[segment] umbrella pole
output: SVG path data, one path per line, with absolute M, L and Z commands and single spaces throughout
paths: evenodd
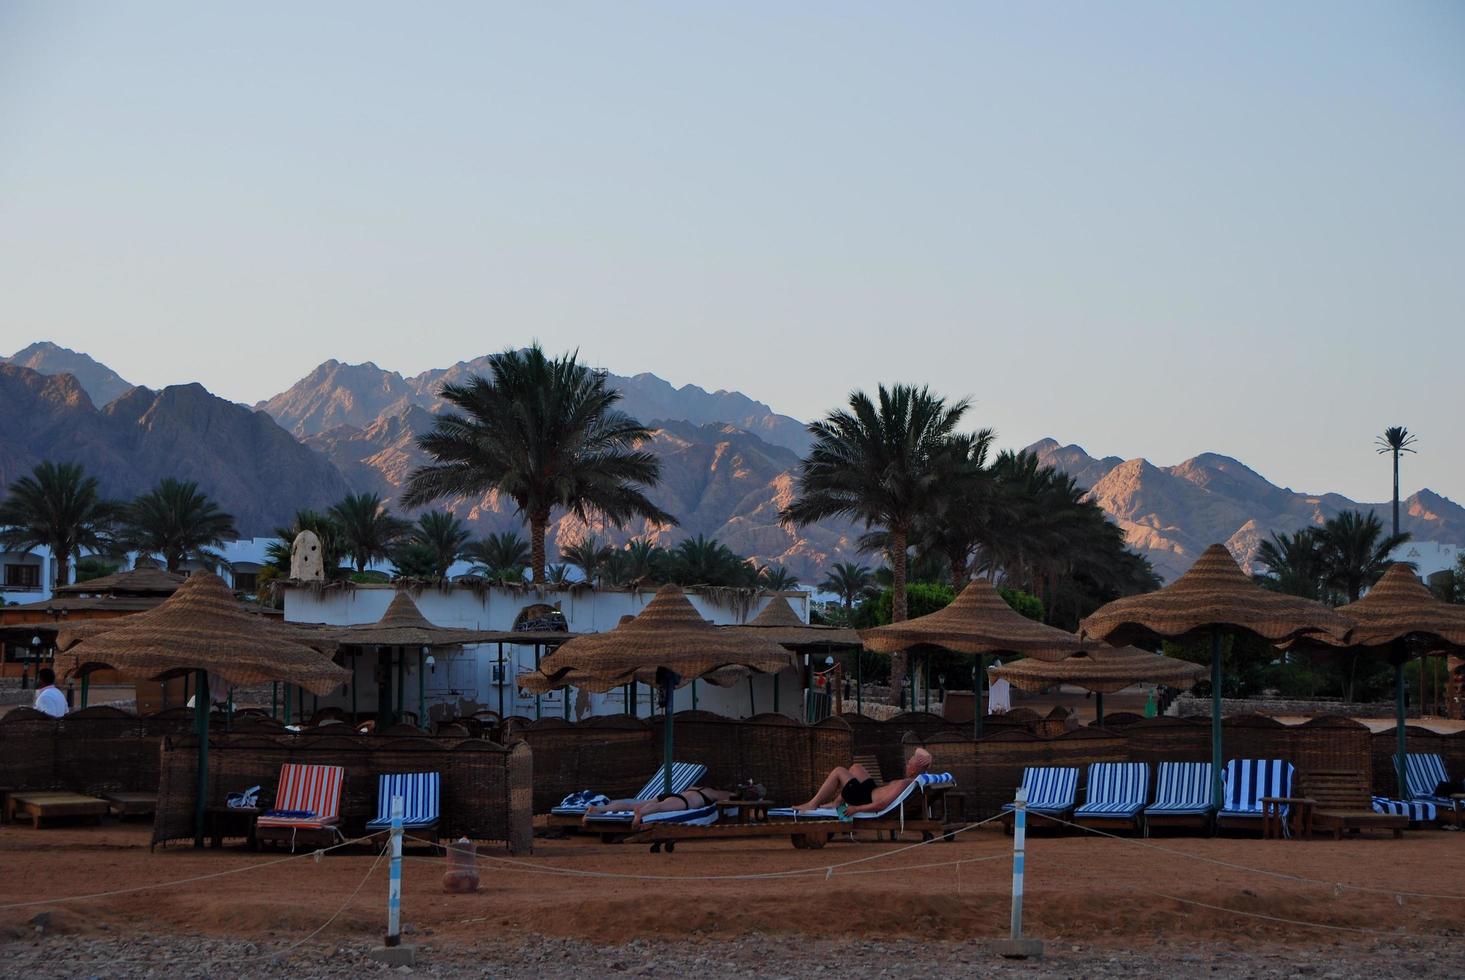
M 930 655 L 926 654 L 922 659 L 923 706 L 923 710 L 927 713 L 930 713 Z
M 418 727 L 427 731 L 427 720 L 425 704 L 425 658 L 420 647 L 419 649 L 418 678 Z
M 562 702 L 563 700 L 563 716 L 566 721 L 570 721 L 570 700 L 571 688 L 566 686 L 563 690 Z
M 404 704 L 405 666 L 404 649 L 399 647 L 396 658 L 395 701 L 394 723 L 399 722 L 402 716 Z
M 663 769 L 664 783 L 663 792 L 669 795 L 673 792 L 672 787 L 673 752 L 673 714 L 671 702 L 673 694 L 673 686 L 669 674 L 664 683 L 664 696 L 666 708 L 664 716 L 664 762 Z
M 863 715 L 862 682 L 862 651 L 857 651 L 856 658 L 856 691 L 857 713 Z
M 195 718 L 198 741 L 194 836 L 194 846 L 201 849 L 204 845 L 206 806 L 208 787 L 209 692 L 207 672 L 198 670 L 195 697 Z
M 982 698 L 986 675 L 985 664 L 985 655 L 978 655 L 973 678 L 973 709 L 974 713 L 973 724 L 973 739 L 978 739 L 982 737 L 984 720 L 983 697 Z
M 353 728 L 359 723 L 358 714 L 358 673 L 359 665 L 357 655 L 352 654 L 351 701 L 352 722 Z
M 753 678 L 751 672 L 748 677 L 748 684 L 750 711 L 750 717 L 756 714 L 756 709 Z M 774 673 L 774 683 L 777 684 L 777 675 Z
M 279 682 L 273 681 L 272 685 L 271 717 L 278 720 L 279 714 L 278 691 Z
M 542 717 L 542 704 L 540 695 L 536 690 L 535 699 L 535 715 L 536 721 Z M 541 659 L 541 652 L 538 643 L 534 644 L 535 667 L 536 673 L 539 671 Z
M 1096 714 L 1096 725 L 1102 725 L 1104 718 L 1103 692 L 1095 692 Z
M 89 674 L 83 674 L 81 678 L 80 703 L 82 708 L 88 707 L 89 682 Z
M 1406 718 L 1404 663 L 1402 652 L 1397 650 L 1394 657 L 1396 708 L 1396 770 L 1398 781 L 1399 799 L 1406 800 L 1410 798 L 1407 791 Z
M 780 710 L 780 679 L 778 673 L 773 673 L 773 712 L 777 714 Z M 752 675 L 750 673 L 750 685 Z
M 505 707 L 504 701 L 505 697 L 504 692 L 505 688 L 503 644 L 501 640 L 498 644 L 498 711 L 501 721 L 503 720 Z
M 691 683 L 691 688 L 692 706 L 693 710 L 697 710 L 698 706 L 698 701 L 697 680 L 694 678 Z
M 1212 630 L 1212 730 L 1211 747 L 1213 778 L 1213 805 L 1219 808 L 1222 802 L 1222 638 L 1220 630 Z

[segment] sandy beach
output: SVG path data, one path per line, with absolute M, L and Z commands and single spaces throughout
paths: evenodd
M 1409 833 L 1406 838 L 1300 842 L 1172 837 L 1143 842 L 1037 835 L 1029 839 L 1025 931 L 1047 943 L 1042 962 L 1002 962 L 986 945 L 1008 930 L 1011 839 L 986 829 L 925 846 L 836 843 L 814 853 L 767 841 L 683 844 L 673 856 L 582 839 L 536 841 L 535 855 L 516 859 L 485 849 L 479 895 L 446 895 L 441 890 L 442 857 L 410 853 L 403 867 L 405 940 L 418 946 L 417 971 L 432 975 L 559 976 L 591 971 L 648 975 L 929 975 L 998 970 L 1029 976 L 1458 976 L 1465 967 L 1465 915 L 1460 897 L 1465 835 L 1437 831 Z M 12 824 L 0 831 L 0 905 L 8 906 L 0 933 L 9 971 L 30 976 L 344 975 L 383 969 L 361 957 L 381 940 L 387 866 L 365 850 L 280 862 L 283 852 L 148 850 L 146 826 L 34 830 Z M 242 869 L 241 873 L 81 901 L 46 901 Z M 1296 876 L 1274 877 L 1212 861 Z

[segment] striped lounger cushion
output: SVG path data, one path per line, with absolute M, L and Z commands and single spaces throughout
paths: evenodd
M 1078 771 L 1077 767 L 1029 767 L 1024 770 L 1022 785 L 1027 791 L 1027 811 L 1057 815 L 1073 809 L 1076 798 Z M 1004 804 L 1003 810 L 1013 810 L 1015 803 Z
M 1376 813 L 1400 816 L 1405 816 L 1412 822 L 1434 822 L 1438 816 L 1437 806 L 1433 803 L 1416 801 L 1402 801 L 1374 795 L 1371 806 Z
M 273 808 L 258 818 L 257 827 L 269 827 L 323 828 L 333 826 L 338 822 L 344 770 L 341 766 L 287 764 L 282 767 L 280 781 Z
M 706 775 L 706 766 L 694 763 L 674 763 L 671 775 L 671 793 L 679 793 L 697 784 Z M 642 788 L 634 798 L 638 801 L 648 801 L 657 799 L 664 791 L 664 765 Z M 609 811 L 589 816 L 591 822 L 623 823 L 630 822 L 634 816 L 630 811 Z M 585 810 L 581 809 L 579 814 L 584 816 Z M 551 812 L 559 813 L 558 809 Z
M 647 815 L 642 818 L 642 824 L 671 824 L 685 826 L 709 826 L 719 819 L 719 811 L 715 803 L 705 806 L 682 810 L 664 812 Z
M 1406 758 L 1406 786 L 1411 800 L 1415 802 L 1428 803 L 1448 809 L 1457 808 L 1457 802 L 1450 797 L 1438 795 L 1436 790 L 1440 783 L 1448 781 L 1448 775 L 1441 755 L 1432 753 L 1407 753 Z M 1397 766 L 1397 754 L 1394 759 Z
M 1294 767 L 1286 761 L 1273 759 L 1233 759 L 1227 763 L 1223 776 L 1223 804 L 1218 816 L 1224 818 L 1262 818 L 1262 799 L 1268 797 L 1288 797 L 1292 795 Z M 1290 807 L 1283 806 L 1281 815 L 1285 834 Z
M 1213 808 L 1212 768 L 1208 762 L 1161 762 L 1157 772 L 1155 802 L 1145 809 L 1146 816 L 1178 816 L 1207 815 Z
M 861 812 L 853 815 L 853 820 L 867 820 L 885 817 L 901 806 L 910 795 L 918 788 L 923 792 L 931 789 L 955 786 L 955 778 L 950 772 L 943 773 L 924 773 L 919 775 L 903 789 L 897 796 L 878 811 Z M 770 817 L 799 819 L 834 820 L 838 819 L 838 811 L 836 807 L 825 807 L 811 810 L 799 811 L 789 807 L 773 808 L 768 811 Z
M 399 774 L 382 774 L 379 779 L 377 816 L 366 825 L 368 829 L 377 830 L 391 828 L 391 802 L 393 797 L 402 796 L 404 805 L 403 828 L 423 828 L 436 824 L 439 819 L 440 775 L 435 772 L 422 772 Z
M 1086 803 L 1075 811 L 1075 817 L 1090 816 L 1132 818 L 1144 808 L 1148 795 L 1148 764 L 1141 763 L 1095 763 L 1088 767 Z

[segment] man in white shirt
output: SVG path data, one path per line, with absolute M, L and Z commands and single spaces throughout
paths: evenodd
M 51 668 L 40 668 L 37 673 L 37 688 L 34 700 L 34 708 L 50 716 L 60 718 L 67 713 L 68 707 L 65 695 L 55 686 L 56 676 Z

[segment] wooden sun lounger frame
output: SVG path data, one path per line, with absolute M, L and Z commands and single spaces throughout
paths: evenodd
M 1365 829 L 1390 830 L 1396 839 L 1401 838 L 1410 821 L 1407 815 L 1382 814 L 1373 811 L 1368 776 L 1364 773 L 1345 770 L 1314 770 L 1305 774 L 1301 780 L 1306 796 L 1314 800 L 1311 823 L 1314 829 L 1331 831 L 1335 840 L 1341 839 L 1344 832 L 1356 834 Z
M 34 828 L 39 829 L 45 820 L 68 818 L 94 818 L 99 826 L 111 809 L 106 800 L 70 792 L 54 791 L 14 791 L 6 798 L 6 809 L 8 820 L 13 822 L 18 813 L 30 816 Z
M 897 813 L 878 818 L 857 819 L 850 821 L 819 819 L 798 820 L 786 818 L 770 818 L 767 822 L 749 824 L 721 823 L 704 826 L 692 826 L 658 823 L 618 836 L 628 843 L 650 843 L 653 854 L 664 849 L 672 853 L 677 842 L 691 840 L 789 837 L 794 847 L 802 849 L 820 849 L 835 837 L 861 831 L 875 831 L 878 839 L 888 831 L 893 842 L 902 831 L 920 833 L 924 842 L 951 829 L 946 798 L 952 783 L 910 794 L 902 804 L 904 819 Z M 939 805 L 941 816 L 935 815 Z

